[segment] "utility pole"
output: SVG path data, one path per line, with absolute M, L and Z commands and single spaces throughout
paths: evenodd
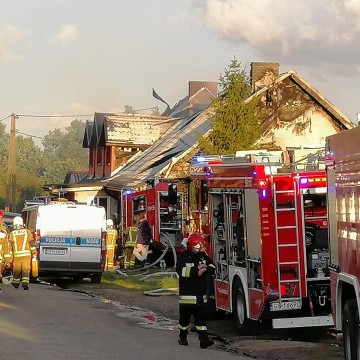
M 5 211 L 9 211 L 16 212 L 16 141 L 15 132 L 16 128 L 15 123 L 16 116 L 13 112 L 11 115 L 11 122 L 9 139 L 8 158 L 7 180 L 6 189 L 6 194 Z

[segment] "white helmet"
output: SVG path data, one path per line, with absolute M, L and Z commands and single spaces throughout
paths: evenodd
M 114 224 L 112 219 L 107 219 L 106 224 L 107 227 L 113 227 Z
M 22 217 L 18 216 L 17 216 L 13 218 L 13 226 L 15 227 L 19 227 L 23 226 L 23 221 Z

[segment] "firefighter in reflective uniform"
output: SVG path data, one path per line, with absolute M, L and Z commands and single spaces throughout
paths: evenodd
M 5 267 L 11 267 L 12 260 L 12 256 L 9 250 L 8 241 L 8 233 L 9 233 L 7 225 L 5 224 L 3 220 L 4 214 L 2 210 L 0 210 L 0 293 L 2 290 L 2 275 Z
M 114 265 L 115 248 L 118 236 L 118 231 L 114 228 L 114 224 L 112 219 L 108 219 L 106 222 L 106 228 L 107 226 L 106 233 L 106 237 L 107 249 L 106 258 L 105 269 L 108 270 L 112 270 Z
M 1 232 L 5 232 L 8 236 L 9 231 L 8 227 L 4 221 L 4 213 L 1 209 L 0 211 L 0 230 Z
M 179 345 L 188 345 L 187 334 L 190 327 L 190 320 L 192 315 L 194 317 L 196 329 L 199 335 L 200 347 L 204 349 L 214 344 L 214 341 L 208 338 L 206 322 L 206 309 L 208 286 L 207 274 L 213 275 L 215 271 L 215 267 L 211 260 L 206 254 L 201 235 L 197 233 L 193 233 L 188 237 L 187 249 L 178 255 L 176 267 L 176 271 L 179 276 L 179 323 L 180 335 L 178 341 Z
M 137 235 L 138 229 L 136 225 L 136 219 L 134 219 L 134 226 L 131 226 L 124 230 L 124 249 L 125 247 L 124 254 L 124 269 L 130 269 L 134 268 L 135 264 L 135 256 L 133 252 L 135 246 L 137 241 Z
M 12 285 L 17 289 L 21 283 L 24 290 L 28 290 L 31 262 L 31 258 L 36 256 L 36 249 L 34 245 L 34 240 L 32 235 L 30 231 L 24 228 L 23 220 L 20 216 L 16 216 L 13 220 L 13 226 L 14 230 L 10 232 L 9 239 L 9 245 L 11 249 L 13 256 L 13 272 L 14 272 Z

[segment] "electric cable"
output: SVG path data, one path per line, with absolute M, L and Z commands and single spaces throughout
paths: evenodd
M 11 115 L 8 115 L 8 116 L 0 120 L 0 122 L 1 122 L 11 117 Z

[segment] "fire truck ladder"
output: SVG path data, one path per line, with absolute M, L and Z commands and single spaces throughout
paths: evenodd
M 292 189 L 284 190 L 279 190 L 276 188 L 276 184 L 272 177 L 274 200 L 275 222 L 276 249 L 277 251 L 277 267 L 278 285 L 279 299 L 280 307 L 282 302 L 287 301 L 302 301 L 302 288 L 300 262 L 300 241 L 298 229 L 298 221 L 297 212 L 298 208 L 296 198 L 296 183 L 294 179 L 292 183 L 293 185 Z M 288 296 L 284 297 L 281 293 L 281 285 L 287 284 L 299 287 L 299 296 L 293 297 Z M 286 194 L 293 194 L 293 201 L 291 207 L 278 207 L 278 200 L 279 194 Z M 295 220 L 293 224 L 289 224 L 285 226 L 279 226 L 279 215 L 284 212 L 293 213 Z M 287 248 L 296 248 L 296 258 L 291 261 L 286 261 L 282 260 L 281 252 Z M 281 232 L 285 230 L 292 230 L 297 235 L 292 238 L 292 241 L 285 244 L 280 240 L 282 239 Z M 282 275 L 287 269 L 294 273 L 294 279 L 288 279 L 286 280 L 282 279 Z M 292 219 L 292 216 L 288 217 Z

